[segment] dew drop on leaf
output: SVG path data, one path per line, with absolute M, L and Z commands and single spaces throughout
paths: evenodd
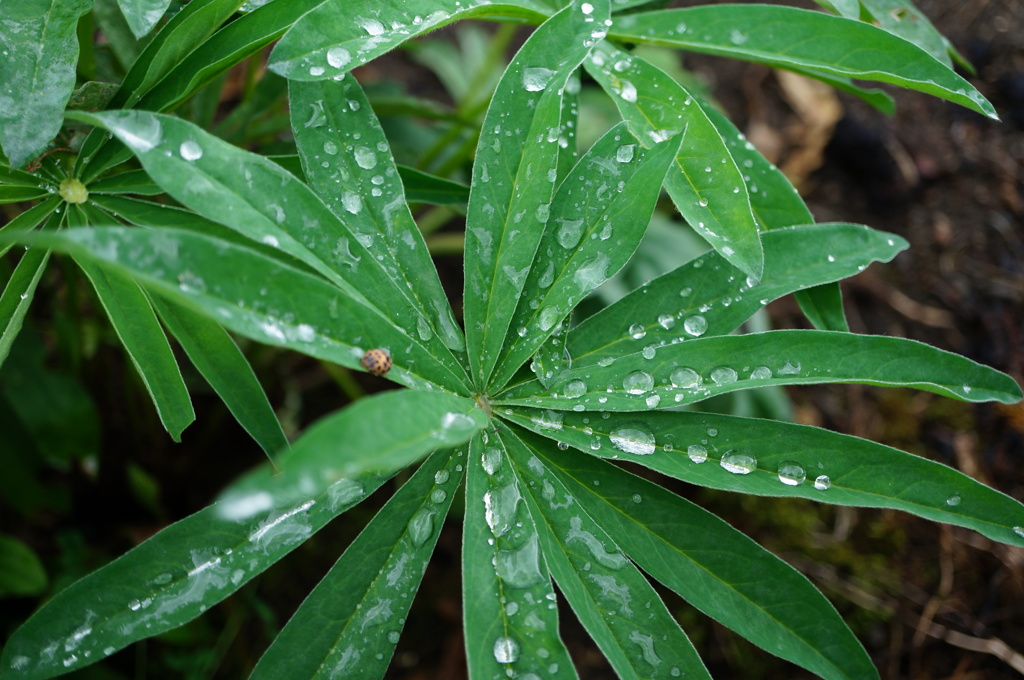
M 483 468 L 488 475 L 493 475 L 501 468 L 502 462 L 502 456 L 500 450 L 493 447 L 485 448 L 481 455 L 481 463 Z
M 354 157 L 357 164 L 364 169 L 372 169 L 376 167 L 377 161 L 375 153 L 367 147 L 363 146 L 358 146 L 354 151 Z
M 533 533 L 520 548 L 512 550 L 499 550 L 495 559 L 495 571 L 505 584 L 513 588 L 526 588 L 539 584 L 544 578 L 539 566 L 539 551 L 537 535 Z
M 434 480 L 436 484 L 443 484 L 447 482 L 450 478 L 450 474 L 447 470 L 443 469 L 436 472 L 434 476 Z
M 674 327 L 676 321 L 674 316 L 667 314 L 663 314 L 658 317 L 658 322 L 660 326 L 666 330 L 669 330 Z
M 203 155 L 203 151 L 199 144 L 192 140 L 187 140 L 180 145 L 179 152 L 182 158 L 187 161 L 192 162 L 200 159 Z
M 495 659 L 498 663 L 513 663 L 518 659 L 519 653 L 519 647 L 515 640 L 505 636 L 497 638 L 494 644 L 493 651 Z
M 750 379 L 759 380 L 764 380 L 772 378 L 772 370 L 765 366 L 761 366 L 756 368 L 752 371 L 750 375 Z
M 697 372 L 690 368 L 682 367 L 675 370 L 671 373 L 670 380 L 673 387 L 686 389 L 698 387 L 702 384 L 702 378 Z
M 707 460 L 708 452 L 704 446 L 697 444 L 693 444 L 688 447 L 687 452 L 688 456 L 693 462 L 698 464 L 703 463 Z
M 610 435 L 610 441 L 615 448 L 624 452 L 637 455 L 648 455 L 653 454 L 656 448 L 654 436 L 649 427 L 642 423 L 630 423 L 612 431 Z
M 623 380 L 623 387 L 628 393 L 636 395 L 643 394 L 653 389 L 654 384 L 653 377 L 645 371 L 640 370 L 629 373 Z
M 629 333 L 633 339 L 641 339 L 646 336 L 646 328 L 641 324 L 637 323 L 630 326 Z
M 814 484 L 815 489 L 822 491 L 828 489 L 831 485 L 830 478 L 826 475 L 820 475 L 815 479 Z
M 720 462 L 721 467 L 731 473 L 743 475 L 751 473 L 756 469 L 757 463 L 756 458 L 748 452 L 734 449 L 729 451 L 724 454 Z
M 954 507 L 960 504 L 961 500 L 961 496 L 954 494 L 945 500 L 947 506 Z
M 543 91 L 552 79 L 556 72 L 550 69 L 539 67 L 528 67 L 523 70 L 522 77 L 522 83 L 525 90 L 533 92 Z
M 350 62 L 351 58 L 350 53 L 344 48 L 339 46 L 335 46 L 328 49 L 326 56 L 328 64 L 335 68 L 342 68 Z
M 806 472 L 798 463 L 791 461 L 783 461 L 779 463 L 778 472 L 778 478 L 784 485 L 795 486 L 802 484 L 806 478 Z
M 431 536 L 433 532 L 433 520 L 435 513 L 429 509 L 421 508 L 410 519 L 407 526 L 409 537 L 413 544 L 418 547 L 423 545 Z
M 696 337 L 702 335 L 706 332 L 708 325 L 706 319 L 701 315 L 697 314 L 687 318 L 683 325 L 686 332 L 691 335 Z
M 619 146 L 616 152 L 616 160 L 621 163 L 626 163 L 631 161 L 634 156 L 636 145 L 634 144 L 628 144 Z
M 711 371 L 710 378 L 717 385 L 726 385 L 734 383 L 738 380 L 738 374 L 734 369 L 727 367 L 717 367 Z
M 586 383 L 579 379 L 573 380 L 566 384 L 563 390 L 563 395 L 567 398 L 577 398 L 583 395 L 587 389 Z

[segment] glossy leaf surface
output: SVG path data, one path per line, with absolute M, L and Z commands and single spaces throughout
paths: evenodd
M 467 217 L 465 268 L 464 314 L 472 376 L 479 385 L 487 385 L 501 351 L 519 297 L 548 219 L 556 182 L 563 89 L 568 80 L 606 28 L 603 22 L 608 15 L 608 0 L 596 4 L 575 2 L 538 28 L 525 43 L 503 75 L 485 117 L 475 159 Z
M 830 504 L 897 509 L 931 520 L 969 528 L 1002 543 L 1024 546 L 1024 537 L 1014 529 L 1024 526 L 1024 505 L 947 466 L 881 444 L 812 427 L 780 422 L 692 412 L 652 412 L 639 415 L 612 414 L 605 420 L 567 412 L 558 431 L 537 425 L 545 419 L 545 413 L 523 410 L 509 417 L 519 424 L 599 457 L 630 460 L 672 477 L 704 487 L 765 496 L 799 497 Z
M 782 68 L 797 67 L 865 80 L 884 82 L 924 92 L 953 102 L 991 118 L 997 118 L 994 108 L 973 86 L 919 47 L 872 25 L 822 13 L 786 7 L 761 5 L 711 5 L 688 8 L 641 13 L 622 17 L 617 20 L 611 35 L 619 39 L 672 46 L 694 51 L 752 61 Z
M 384 676 L 420 582 L 461 479 L 464 450 L 438 452 L 431 456 L 376 515 L 302 604 L 259 661 L 249 680 L 263 680 L 348 677 L 370 679 Z
M 118 0 L 119 5 L 126 20 L 133 34 L 138 38 L 145 36 L 159 21 L 170 4 L 170 0 Z
M 76 30 L 79 17 L 91 9 L 92 0 L 1 0 L 0 11 L 3 21 L 0 25 L 0 51 L 3 55 L 4 64 L 0 72 L 0 142 L 12 168 L 20 167 L 42 152 L 62 127 L 64 109 L 74 87 L 79 48 Z

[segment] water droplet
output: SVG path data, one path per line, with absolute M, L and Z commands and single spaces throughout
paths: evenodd
M 351 58 L 350 53 L 344 48 L 339 46 L 335 46 L 328 49 L 326 56 L 328 64 L 335 68 L 342 68 L 350 62 Z
M 1014 526 L 1013 528 L 1013 532 L 1019 536 L 1020 538 L 1024 538 L 1024 526 Z
M 325 72 L 325 68 L 321 66 L 312 66 L 309 70 L 309 75 L 316 77 L 323 75 Z
M 613 82 L 612 86 L 614 91 L 622 97 L 622 99 L 628 102 L 636 103 L 638 94 L 635 86 L 630 80 L 622 79 L 617 81 Z
M 200 159 L 203 155 L 203 151 L 199 144 L 191 140 L 187 140 L 180 145 L 179 152 L 182 158 L 187 161 L 192 162 Z
M 726 385 L 734 383 L 738 380 L 738 375 L 736 371 L 729 367 L 717 367 L 711 371 L 710 378 L 717 385 Z
M 642 658 L 648 663 L 653 666 L 659 665 L 661 661 L 655 651 L 654 641 L 653 636 L 642 634 L 637 629 L 630 633 L 629 639 L 640 647 Z
M 696 337 L 702 335 L 706 332 L 708 326 L 707 321 L 703 316 L 698 314 L 687 318 L 683 325 L 686 332 L 691 335 Z
M 373 169 L 377 163 L 376 155 L 372 150 L 364 146 L 358 146 L 354 151 L 354 157 L 357 164 L 364 169 Z
M 708 199 L 703 197 L 698 200 L 698 205 L 702 207 L 707 207 L 709 203 Z
M 637 455 L 650 455 L 656 450 L 655 439 L 649 427 L 642 423 L 629 423 L 612 431 L 610 435 L 610 441 L 615 448 L 624 452 Z
M 741 45 L 747 42 L 749 37 L 741 31 L 737 29 L 733 29 L 730 34 L 730 42 L 735 45 Z
M 523 69 L 522 78 L 522 83 L 525 90 L 534 92 L 544 90 L 552 79 L 556 72 L 550 69 L 539 67 L 532 67 Z
M 798 361 L 795 365 L 789 361 L 786 361 L 783 367 L 778 370 L 778 375 L 783 376 L 787 376 L 798 375 L 801 370 L 801 365 Z
M 719 465 L 731 473 L 744 475 L 752 472 L 756 469 L 757 463 L 756 458 L 748 452 L 735 449 L 727 452 L 723 455 Z
M 502 456 L 500 450 L 493 447 L 484 449 L 481 455 L 481 460 L 482 466 L 486 473 L 493 476 L 501 467 L 502 463 Z
M 635 504 L 640 504 L 642 501 L 642 496 L 638 493 L 633 495 L 631 499 Z
M 660 395 L 656 394 L 652 394 L 645 398 L 646 405 L 650 408 L 656 408 L 660 403 L 661 399 Z
M 617 161 L 621 163 L 626 163 L 631 161 L 634 156 L 636 145 L 634 144 L 627 144 L 618 147 L 616 154 Z
M 495 558 L 495 571 L 505 584 L 513 588 L 528 588 L 541 582 L 544 578 L 539 565 L 539 552 L 537 534 L 532 534 L 522 547 L 514 550 L 499 550 Z
M 441 489 L 434 489 L 430 495 L 431 500 L 435 503 L 440 504 L 444 502 L 447 498 L 447 494 L 445 490 Z
M 586 383 L 581 380 L 573 380 L 567 383 L 563 389 L 563 395 L 567 398 L 577 398 L 583 395 L 587 390 Z
M 489 491 L 484 494 L 485 514 L 485 519 L 493 535 L 497 538 L 505 534 L 514 525 L 516 510 L 521 497 L 517 486 L 513 483 L 496 490 Z
M 756 368 L 752 371 L 750 375 L 750 379 L 759 380 L 764 380 L 772 378 L 772 372 L 767 366 L 761 366 Z
M 831 485 L 830 478 L 826 475 L 820 475 L 815 479 L 814 484 L 815 489 L 822 491 L 828 489 Z
M 562 313 L 560 309 L 557 305 L 554 305 L 543 308 L 538 316 L 538 325 L 542 331 L 549 331 L 561 317 Z
M 959 505 L 961 501 L 961 496 L 955 494 L 946 499 L 946 505 L 952 507 Z
M 575 247 L 579 242 L 582 236 L 584 219 L 568 220 L 563 218 L 559 218 L 560 226 L 557 233 L 557 240 L 563 248 L 570 249 Z
M 641 324 L 637 323 L 630 326 L 629 333 L 633 339 L 642 339 L 646 334 L 646 328 Z
M 791 461 L 781 461 L 778 467 L 778 478 L 784 485 L 795 486 L 802 484 L 806 478 L 806 472 L 798 463 Z
M 643 394 L 653 389 L 654 384 L 653 377 L 645 371 L 638 370 L 630 373 L 623 380 L 623 388 L 630 394 L 638 395 Z
M 574 273 L 574 281 L 577 285 L 581 294 L 587 293 L 603 283 L 607 277 L 607 270 L 610 264 L 610 259 L 608 255 L 603 252 L 599 252 L 593 257 L 581 265 L 579 269 Z
M 698 387 L 702 384 L 702 378 L 697 372 L 690 368 L 682 367 L 675 370 L 671 373 L 670 380 L 673 387 L 677 388 L 690 389 Z
M 667 314 L 663 314 L 658 317 L 658 322 L 665 330 L 669 330 L 674 327 L 676 321 L 674 316 Z
M 397 644 L 400 639 L 400 633 L 397 631 L 389 631 L 387 636 L 390 643 L 393 644 Z
M 519 647 L 515 640 L 508 637 L 502 636 L 497 639 L 494 644 L 493 651 L 495 659 L 498 663 L 513 663 L 518 659 L 519 653 Z
M 703 446 L 698 444 L 694 444 L 687 447 L 687 453 L 689 457 L 693 462 L 698 464 L 703 463 L 707 460 L 708 454 L 707 449 Z
M 356 23 L 371 36 L 380 36 L 386 31 L 385 27 L 379 20 L 371 18 L 357 18 Z
M 435 513 L 431 510 L 424 508 L 420 508 L 409 520 L 407 527 L 409 537 L 413 544 L 418 547 L 426 543 L 433 533 L 433 520 Z
M 657 350 L 656 346 L 652 344 L 652 345 L 645 346 L 641 353 L 644 358 L 648 360 L 653 359 L 656 355 Z

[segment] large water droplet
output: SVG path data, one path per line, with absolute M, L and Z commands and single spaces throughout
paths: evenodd
M 806 472 L 798 463 L 791 461 L 781 461 L 778 467 L 778 475 L 779 479 L 784 485 L 795 486 L 802 484 L 806 478 Z
M 641 339 L 646 336 L 646 328 L 641 324 L 637 323 L 631 325 L 629 329 L 629 333 L 633 339 Z
M 732 473 L 744 475 L 752 472 L 756 469 L 757 463 L 756 458 L 748 452 L 734 449 L 725 453 L 720 461 L 720 465 L 726 470 Z
M 738 380 L 738 375 L 736 371 L 729 367 L 717 367 L 711 371 L 710 378 L 717 385 L 726 385 L 734 383 Z
M 481 455 L 481 460 L 482 466 L 486 473 L 493 476 L 501 467 L 502 463 L 502 455 L 500 450 L 493 447 L 484 449 Z
M 638 94 L 635 86 L 630 80 L 622 79 L 612 83 L 613 90 L 627 102 L 636 103 Z
M 616 154 L 616 158 L 618 162 L 623 163 L 629 162 L 633 159 L 636 146 L 635 144 L 627 144 L 618 147 Z
M 698 464 L 703 463 L 707 460 L 708 454 L 707 449 L 703 446 L 699 444 L 695 444 L 688 446 L 687 453 L 689 457 L 693 462 Z
M 654 435 L 646 424 L 640 423 L 629 423 L 612 431 L 610 435 L 610 441 L 615 448 L 624 452 L 636 455 L 648 455 L 653 454 L 656 448 Z
M 539 552 L 537 534 L 532 534 L 522 547 L 514 550 L 499 550 L 495 559 L 495 571 L 505 584 L 513 588 L 528 588 L 541 582 L 543 578 L 539 565 Z
M 815 489 L 822 491 L 830 488 L 831 484 L 830 478 L 826 475 L 820 475 L 815 479 L 814 484 Z
M 364 146 L 358 146 L 354 151 L 354 157 L 357 164 L 364 169 L 373 169 L 377 163 L 376 155 L 372 150 Z
M 686 332 L 691 335 L 696 337 L 702 335 L 706 332 L 708 325 L 706 319 L 701 315 L 697 314 L 687 318 L 683 325 Z
M 486 492 L 484 496 L 485 512 L 485 520 L 495 537 L 499 537 L 505 534 L 514 523 L 516 510 L 521 497 L 518 487 L 513 483 L 499 489 Z
M 674 327 L 676 321 L 674 316 L 669 314 L 663 314 L 658 317 L 658 322 L 660 326 L 666 330 L 669 330 Z
M 328 49 L 326 57 L 329 64 L 335 68 L 342 68 L 350 62 L 351 58 L 350 54 L 344 47 L 336 46 Z
M 581 265 L 574 275 L 574 280 L 578 287 L 581 294 L 587 293 L 595 288 L 605 281 L 610 260 L 607 254 L 600 252 L 593 257 Z
M 182 158 L 187 161 L 192 162 L 200 159 L 203 155 L 203 151 L 199 144 L 192 140 L 187 140 L 180 145 L 179 152 Z
M 586 383 L 581 380 L 573 380 L 567 383 L 563 389 L 563 395 L 567 398 L 577 398 L 583 395 L 587 390 Z
M 757 380 L 764 380 L 772 378 L 772 373 L 771 369 L 765 366 L 761 366 L 756 368 L 752 371 L 750 375 L 750 379 Z
M 433 534 L 433 520 L 435 513 L 431 510 L 424 508 L 420 508 L 410 519 L 407 526 L 409 538 L 416 547 L 422 546 Z
M 523 69 L 522 78 L 522 83 L 525 90 L 534 92 L 544 90 L 552 79 L 556 72 L 550 69 L 539 67 L 532 67 Z
M 503 636 L 497 639 L 494 644 L 493 651 L 495 659 L 498 663 L 513 663 L 518 659 L 519 653 L 519 646 L 514 639 Z
M 568 220 L 563 218 L 559 218 L 560 225 L 557 234 L 557 239 L 561 246 L 567 249 L 574 248 L 579 242 L 582 236 L 584 219 Z
M 653 377 L 645 371 L 637 371 L 630 372 L 623 380 L 623 387 L 628 393 L 636 395 L 643 394 L 653 389 L 654 384 Z
M 690 389 L 698 387 L 702 384 L 702 378 L 697 372 L 690 368 L 682 367 L 672 371 L 670 378 L 671 384 L 676 388 Z

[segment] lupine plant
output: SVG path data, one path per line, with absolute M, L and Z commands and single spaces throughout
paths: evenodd
M 0 675 L 39 679 L 72 671 L 202 615 L 406 468 L 409 476 L 315 588 L 257 663 L 252 678 L 380 678 L 385 674 L 443 522 L 464 496 L 462 559 L 465 646 L 470 678 L 573 678 L 577 673 L 558 630 L 555 584 L 620 678 L 709 678 L 699 655 L 647 577 L 753 643 L 826 679 L 879 677 L 866 652 L 826 598 L 800 573 L 706 510 L 619 465 L 624 460 L 691 484 L 725 491 L 904 511 L 1024 547 L 1024 506 L 942 464 L 872 442 L 812 427 L 702 412 L 692 406 L 715 395 L 768 386 L 842 382 L 917 388 L 962 401 L 1017 402 L 1021 388 L 1007 375 L 916 341 L 848 333 L 836 282 L 894 257 L 909 244 L 898 236 L 847 223 L 817 224 L 791 185 L 720 112 L 631 49 L 644 43 L 758 62 L 820 79 L 890 110 L 889 96 L 853 83 L 865 79 L 920 90 L 994 118 L 992 106 L 951 67 L 956 53 L 907 0 L 820 0 L 823 12 L 760 4 L 649 10 L 639 0 L 406 0 L 191 0 L 118 0 L 124 16 L 111 18 L 111 1 L 4 0 L 1 13 L 0 136 L 7 159 L 0 194 L 5 203 L 39 200 L 2 228 L 3 250 L 21 255 L 0 301 L 0 356 L 6 356 L 53 251 L 71 258 L 85 274 L 173 439 L 195 418 L 166 331 L 272 459 L 232 485 L 209 507 L 170 526 L 50 599 L 4 645 Z M 481 123 L 469 187 L 398 166 L 371 104 L 351 70 L 428 31 L 469 17 L 535 26 L 501 77 Z M 268 67 L 286 79 L 295 154 L 270 158 L 241 148 L 170 112 L 201 95 L 207 84 L 277 40 Z M 402 388 L 367 397 L 317 421 L 289 445 L 254 374 L 230 333 L 357 370 L 371 369 Z M 573 317 L 576 305 L 631 260 L 664 190 L 684 221 L 712 247 L 587 318 Z M 466 196 L 462 315 L 452 311 L 408 202 L 430 203 L 432 191 Z M 79 28 L 97 19 L 131 60 L 123 81 L 113 87 L 88 82 L 75 93 Z M 623 118 L 580 155 L 576 150 L 577 95 L 584 80 L 605 90 Z M 793 293 L 815 329 L 737 333 L 767 302 Z M 121 24 L 146 41 L 115 40 Z

